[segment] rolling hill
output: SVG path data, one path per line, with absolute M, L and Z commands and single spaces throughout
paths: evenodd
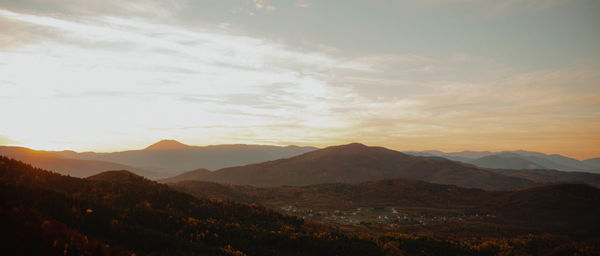
M 3 238 L 0 242 L 0 246 L 7 255 L 225 255 L 383 255 L 383 250 L 372 240 L 330 232 L 328 227 L 305 222 L 301 219 L 270 210 L 260 206 L 195 198 L 126 171 L 112 171 L 99 174 L 86 179 L 74 178 L 42 170 L 8 158 L 0 157 L 0 222 Z
M 201 180 L 208 176 L 213 172 L 211 171 L 206 169 L 200 168 L 202 169 L 199 169 L 183 173 L 179 175 L 159 180 L 158 181 L 162 183 L 173 183 L 181 181 L 190 180 Z
M 541 183 L 553 184 L 560 183 L 582 183 L 590 185 L 595 187 L 600 188 L 600 174 L 591 173 L 583 172 L 569 172 L 552 170 L 542 169 L 524 169 L 520 170 L 502 169 L 487 169 L 490 171 L 500 174 L 530 180 L 534 182 Z
M 0 156 L 4 156 L 28 163 L 36 167 L 55 171 L 61 174 L 76 177 L 85 177 L 99 173 L 107 170 L 122 169 L 128 169 L 141 175 L 148 176 L 154 175 L 153 173 L 145 170 L 132 167 L 125 165 L 112 162 L 95 160 L 88 160 L 74 159 L 62 157 L 60 153 L 48 151 L 39 151 L 21 147 L 16 147 L 0 146 Z
M 313 212 L 324 211 L 354 211 L 361 208 L 372 208 L 381 209 L 392 207 L 396 209 L 417 208 L 425 215 L 434 215 L 443 210 L 448 211 L 459 210 L 467 215 L 496 216 L 486 222 L 503 225 L 516 225 L 529 228 L 531 232 L 542 229 L 547 232 L 563 233 L 567 232 L 574 235 L 599 236 L 600 222 L 596 217 L 600 215 L 600 190 L 583 184 L 562 184 L 545 186 L 513 191 L 486 191 L 478 189 L 468 189 L 450 185 L 443 185 L 411 180 L 397 179 L 389 179 L 353 184 L 334 183 L 296 187 L 287 186 L 262 188 L 236 185 L 228 185 L 198 181 L 185 181 L 169 184 L 174 189 L 194 195 L 200 198 L 210 198 L 262 204 L 274 209 L 280 209 L 289 206 L 300 209 L 309 209 Z M 476 220 L 483 223 L 487 220 Z
M 582 163 L 589 167 L 588 168 L 600 170 L 600 158 L 593 158 L 591 159 L 587 159 L 582 161 Z
M 329 147 L 289 158 L 242 166 L 221 169 L 200 177 L 201 180 L 227 184 L 251 185 L 262 187 L 287 185 L 298 186 L 315 184 L 339 182 L 344 183 L 353 183 L 390 178 L 399 178 L 419 180 L 442 184 L 449 184 L 472 188 L 478 188 L 494 190 L 504 190 L 534 186 L 535 182 L 514 177 L 509 177 L 464 164 L 437 157 L 417 157 L 380 147 L 370 147 L 356 143 L 346 145 Z
M 299 207 L 307 207 L 320 210 L 339 209 L 354 209 L 358 207 L 412 206 L 431 207 L 441 207 L 460 208 L 466 205 L 473 205 L 475 201 L 483 201 L 488 193 L 479 189 L 468 189 L 450 185 L 435 184 L 421 181 L 402 179 L 388 179 L 353 184 L 341 183 L 332 183 L 302 186 L 256 187 L 244 185 L 231 185 L 200 181 L 184 181 L 168 184 L 173 188 L 196 196 L 200 198 L 211 198 L 261 204 L 274 208 L 278 208 L 284 205 L 292 204 Z

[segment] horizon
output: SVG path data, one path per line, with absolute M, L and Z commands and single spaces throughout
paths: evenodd
M 66 148 L 58 149 L 45 149 L 33 148 L 21 145 L 0 145 L 0 146 L 19 147 L 27 148 L 32 150 L 41 151 L 73 151 L 77 153 L 86 153 L 90 152 L 97 153 L 112 153 L 128 151 L 144 150 L 152 146 L 166 141 L 179 143 L 185 146 L 198 147 L 222 146 L 229 145 L 248 145 L 271 146 L 276 146 L 285 147 L 289 146 L 304 147 L 313 147 L 317 149 L 323 149 L 328 147 L 348 145 L 351 144 L 361 144 L 370 147 L 381 147 L 378 145 L 372 145 L 359 142 L 358 141 L 332 145 L 322 146 L 303 145 L 291 144 L 286 145 L 270 144 L 235 143 L 227 144 L 208 144 L 202 145 L 190 144 L 174 139 L 161 139 L 144 147 L 138 148 L 132 148 L 113 151 L 79 151 Z M 424 152 L 435 151 L 447 154 L 467 152 L 488 152 L 492 153 L 513 152 L 520 151 L 542 153 L 548 155 L 560 155 L 575 159 L 580 161 L 588 159 L 600 158 L 600 156 L 584 158 L 580 158 L 556 153 L 527 150 L 523 149 L 511 149 L 494 151 L 484 150 L 468 150 L 454 151 L 446 151 L 435 149 L 417 150 L 403 149 L 399 149 L 384 147 L 399 152 Z
M 74 1 L 7 0 L 0 3 L 0 109 L 5 110 L 0 128 L 0 145 L 15 145 L 41 150 L 62 150 L 112 152 L 144 148 L 162 138 L 172 138 L 190 145 L 246 144 L 316 146 L 343 145 L 354 141 L 401 151 L 439 150 L 445 152 L 522 150 L 562 155 L 581 160 L 600 157 L 600 16 L 600 2 L 588 0 L 564 1 L 490 1 L 439 0 L 394 2 L 384 1 L 314 1 L 226 0 L 209 4 L 183 0 L 87 1 L 85 5 Z

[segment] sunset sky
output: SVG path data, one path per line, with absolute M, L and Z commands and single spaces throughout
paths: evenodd
M 227 144 L 231 143 L 324 146 L 357 142 L 400 150 L 527 150 L 562 154 L 580 159 L 600 156 L 600 0 L 409 0 L 405 1 L 265 0 L 147 0 L 124 1 L 120 0 L 0 0 L 0 145 L 17 145 L 40 149 L 71 149 L 79 151 L 112 151 L 143 148 L 161 139 L 175 139 L 190 145 Z

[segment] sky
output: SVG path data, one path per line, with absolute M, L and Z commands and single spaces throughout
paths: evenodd
M 357 142 L 400 150 L 526 150 L 561 154 L 580 159 L 600 156 L 600 0 L 375 0 L 371 1 L 331 0 L 131 0 L 0 0 L 0 145 L 15 145 L 47 150 L 112 151 L 143 148 L 161 139 L 175 139 L 190 145 L 231 144 L 311 145 L 319 147 Z

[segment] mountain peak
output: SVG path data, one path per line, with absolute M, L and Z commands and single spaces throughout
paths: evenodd
M 193 147 L 182 143 L 175 140 L 162 140 L 158 142 L 151 145 L 144 149 L 145 150 L 177 150 L 188 149 Z
M 369 147 L 363 144 L 359 143 L 352 143 L 348 144 L 335 146 L 331 146 L 327 148 L 334 149 L 338 149 L 336 150 L 345 149 L 365 149 L 369 148 Z

